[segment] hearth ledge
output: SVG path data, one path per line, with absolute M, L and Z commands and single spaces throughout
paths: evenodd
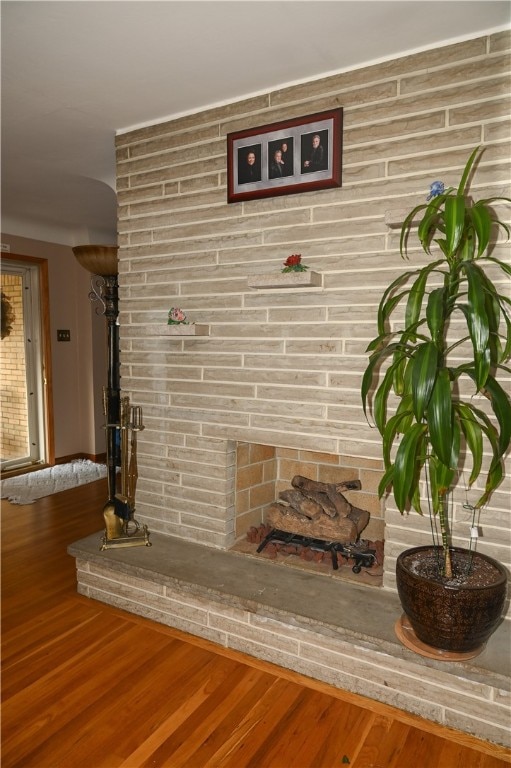
M 312 574 L 277 564 L 265 559 L 257 560 L 235 552 L 220 550 L 162 534 L 151 533 L 152 548 L 140 547 L 99 551 L 102 532 L 75 542 L 68 547 L 68 553 L 75 558 L 162 586 L 175 587 L 200 598 L 210 597 L 213 601 L 309 630 L 321 635 L 352 642 L 363 648 L 377 650 L 401 659 L 412 660 L 420 667 L 435 668 L 475 682 L 498 687 L 504 691 L 509 689 L 511 666 L 508 650 L 511 645 L 511 622 L 503 622 L 479 656 L 468 662 L 441 662 L 421 657 L 404 648 L 395 637 L 394 624 L 402 612 L 397 593 L 335 580 L 324 574 Z

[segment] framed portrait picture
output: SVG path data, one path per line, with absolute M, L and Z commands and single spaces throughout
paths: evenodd
M 254 199 L 342 186 L 342 107 L 328 111 L 227 134 L 228 203 L 232 203 Z

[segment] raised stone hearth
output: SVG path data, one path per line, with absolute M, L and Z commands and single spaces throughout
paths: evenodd
M 68 551 L 76 558 L 78 590 L 81 594 L 276 664 L 349 691 L 361 694 L 494 742 L 511 746 L 509 726 L 510 622 L 502 624 L 479 656 L 468 662 L 435 661 L 418 656 L 399 644 L 393 628 L 402 611 L 396 593 L 339 581 L 331 577 L 283 567 L 272 561 L 252 558 L 155 533 L 150 536 L 153 546 L 100 551 L 101 532 L 71 544 Z

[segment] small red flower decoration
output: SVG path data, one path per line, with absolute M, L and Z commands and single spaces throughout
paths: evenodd
M 309 267 L 301 263 L 301 254 L 294 254 L 289 256 L 284 263 L 284 267 L 282 270 L 283 273 L 292 272 L 302 272 L 307 270 Z
M 288 257 L 285 262 L 284 265 L 288 267 L 291 267 L 299 265 L 301 261 L 301 255 L 297 254 L 295 254 Z

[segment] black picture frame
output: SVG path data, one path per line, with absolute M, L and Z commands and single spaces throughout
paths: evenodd
M 228 204 L 256 199 L 338 187 L 342 186 L 342 140 L 343 108 L 337 108 L 327 111 L 227 134 Z

